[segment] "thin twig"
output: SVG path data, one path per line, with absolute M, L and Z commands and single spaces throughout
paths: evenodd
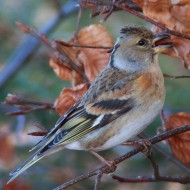
M 127 4 L 123 3 L 121 4 L 117 2 L 119 1 L 117 1 L 113 4 L 112 2 L 104 1 L 100 1 L 88 0 L 88 4 L 89 3 L 93 4 L 97 6 L 97 5 L 104 6 L 108 6 L 112 9 L 113 5 L 116 9 L 117 10 L 123 10 L 127 11 L 132 14 L 146 21 L 155 25 L 163 30 L 168 33 L 172 35 L 173 35 L 190 40 L 190 36 L 173 30 L 171 30 L 167 28 L 163 25 L 161 23 L 157 22 L 154 20 L 144 15 L 137 11 L 132 7 L 126 3 Z
M 130 7 L 128 5 L 122 6 L 121 6 L 117 4 L 115 4 L 116 7 L 122 9 L 120 10 L 125 10 L 136 16 L 153 24 L 160 28 L 166 32 L 172 35 L 173 35 L 183 38 L 190 40 L 190 36 L 173 30 L 171 30 L 167 28 L 163 25 L 148 17 L 134 10 Z
M 76 26 L 76 30 L 74 36 L 74 43 L 78 42 L 77 41 L 77 37 L 80 29 L 80 23 L 83 10 L 83 8 L 81 5 L 78 12 L 78 14 Z
M 181 176 L 177 177 L 165 176 L 160 176 L 159 169 L 157 164 L 152 154 L 148 156 L 148 160 L 149 159 L 154 170 L 154 175 L 153 177 L 141 176 L 137 178 L 124 178 L 114 175 L 113 174 L 112 178 L 118 180 L 119 182 L 134 183 L 151 182 L 158 182 L 162 181 L 169 182 L 175 182 L 183 184 L 186 184 L 190 183 L 190 176 Z
M 100 185 L 101 179 L 103 175 L 103 172 L 101 170 L 97 175 L 95 183 L 94 190 L 98 190 L 98 189 Z
M 189 184 L 190 182 L 190 176 L 181 176 L 177 177 L 165 176 L 159 176 L 159 178 L 155 178 L 154 176 L 152 177 L 140 176 L 136 178 L 125 178 L 114 175 L 112 175 L 112 178 L 122 183 L 143 183 L 147 182 L 145 183 L 154 182 L 174 182 L 184 184 Z
M 8 112 L 6 115 L 24 115 L 35 111 L 46 110 L 54 110 L 56 109 L 52 106 L 47 105 L 43 105 L 41 106 L 37 106 L 33 107 L 27 106 L 19 106 L 17 107 L 21 110 L 17 111 Z
M 190 78 L 190 76 L 184 76 L 186 75 L 179 76 L 175 76 L 169 75 L 165 73 L 163 73 L 163 75 L 165 78 L 178 79 L 186 78 L 186 79 Z
M 152 151 L 151 154 L 146 157 L 150 160 L 153 170 L 154 170 L 154 175 L 155 179 L 159 178 L 160 174 L 159 173 L 159 169 L 157 164 L 153 156 L 153 155 Z
M 20 97 L 16 95 L 10 94 L 8 94 L 4 103 L 5 104 L 15 106 L 20 109 L 17 111 L 15 111 L 7 113 L 7 115 L 21 115 L 29 113 L 32 111 L 43 110 L 55 110 L 55 108 L 52 103 L 41 102 L 34 100 L 23 98 Z
M 109 173 L 109 167 L 108 165 L 104 165 L 104 166 L 98 168 L 94 170 L 73 179 L 69 181 L 54 189 L 55 190 L 60 190 L 65 189 L 70 186 L 75 184 L 88 178 L 96 175 L 101 171 L 104 173 Z M 176 135 L 186 132 L 186 131 L 190 131 L 190 125 L 186 125 L 181 127 L 173 129 L 172 129 L 161 134 L 156 135 L 153 137 L 147 139 L 151 144 L 155 144 L 159 142 L 169 138 Z M 136 148 L 125 154 L 115 159 L 114 160 L 115 164 L 118 164 L 131 157 L 142 151 L 143 151 L 144 147 L 145 146 L 141 145 Z M 190 181 L 190 177 L 188 176 L 184 176 L 186 177 L 180 177 L 173 179 L 174 183 L 177 179 L 179 182 L 181 178 L 181 183 L 189 183 Z M 159 178 L 166 181 L 171 181 L 168 179 L 172 179 L 166 176 L 163 178 Z M 151 179 L 154 180 L 152 177 Z M 135 181 L 134 179 L 131 180 Z M 112 170 L 111 172 L 113 172 Z M 149 179 L 151 178 L 147 178 Z
M 156 150 L 156 151 L 160 153 L 167 159 L 168 159 L 176 165 L 181 169 L 182 169 L 187 172 L 190 173 L 190 168 L 183 163 L 179 160 L 172 154 L 170 153 L 172 152 L 165 151 L 162 147 L 161 148 L 159 144 L 155 144 L 151 146 L 151 148 Z M 141 138 L 146 139 L 148 138 L 147 135 L 146 135 L 143 133 L 139 134 L 141 135 L 137 135 Z M 162 119 L 160 120 L 164 120 L 160 117 L 165 117 L 164 115 L 159 117 Z M 163 114 L 163 109 L 161 113 L 160 114 L 160 115 Z M 167 130 L 162 130 L 164 131 L 160 131 L 163 132 Z M 164 124 L 161 125 L 164 126 Z
M 89 84 L 89 81 L 83 70 L 76 64 L 70 58 L 63 50 L 60 44 L 55 41 L 52 43 L 50 42 L 46 36 L 42 33 L 37 32 L 30 28 L 19 22 L 17 22 L 18 27 L 24 32 L 29 34 L 39 41 L 47 47 L 53 58 L 56 51 L 59 54 L 56 54 L 61 61 L 61 62 L 65 62 L 75 71 L 82 76 L 82 77 L 85 82 L 85 83 Z
M 40 106 L 42 105 L 46 105 L 50 107 L 53 107 L 53 104 L 45 102 L 38 101 L 30 99 L 20 97 L 14 94 L 8 94 L 5 100 L 4 104 L 13 105 L 36 105 Z
M 65 42 L 60 40 L 55 40 L 55 42 L 56 42 L 63 46 L 70 47 L 86 48 L 99 49 L 108 49 L 108 50 L 113 48 L 113 47 L 99 46 L 93 46 L 85 45 L 71 44 Z
M 10 57 L 5 64 L 6 66 L 0 75 L 0 89 L 2 89 L 10 79 L 13 79 L 13 75 L 20 69 L 22 65 L 32 57 L 36 52 L 38 45 L 39 47 L 39 42 L 30 36 L 23 38 L 18 46 L 11 55 Z M 56 16 L 49 20 L 46 24 L 41 27 L 40 31 L 41 31 L 45 34 L 50 34 L 56 27 L 60 22 L 62 23 L 64 19 L 76 12 L 77 8 L 78 9 L 75 5 L 76 5 L 76 2 L 71 2 L 64 4 L 64 6 L 60 8 L 60 9 Z
M 64 62 L 66 60 L 62 58 L 63 54 L 66 59 L 67 60 L 68 60 L 67 62 L 72 68 L 74 70 L 79 74 L 81 75 L 85 83 L 89 84 L 89 81 L 84 71 L 76 64 L 72 61 L 70 57 L 65 54 L 60 45 L 61 44 L 56 43 L 56 49 L 60 54 L 59 58 Z

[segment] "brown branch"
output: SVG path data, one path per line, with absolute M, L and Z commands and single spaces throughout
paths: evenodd
M 16 95 L 10 94 L 8 94 L 5 100 L 4 104 L 10 105 L 19 108 L 19 109 L 20 110 L 7 113 L 7 115 L 21 115 L 29 113 L 33 111 L 42 110 L 55 110 L 53 104 L 44 102 L 41 102 L 29 99 L 22 98 Z
M 163 76 L 166 78 L 176 79 L 187 78 L 187 79 L 190 78 L 190 76 L 184 76 L 186 75 L 179 76 L 175 76 L 169 75 L 165 73 L 163 73 Z
M 53 58 L 56 52 L 59 54 L 56 54 L 58 57 L 62 62 L 66 62 L 71 68 L 81 75 L 84 81 L 85 81 L 88 85 L 89 81 L 83 70 L 83 69 L 76 64 L 71 60 L 69 56 L 67 56 L 65 52 L 62 49 L 60 45 L 61 44 L 55 43 L 57 41 L 55 41 L 51 43 L 48 39 L 43 33 L 39 33 L 38 31 L 35 31 L 30 28 L 19 22 L 16 22 L 17 26 L 24 32 L 30 34 L 32 36 L 47 47 Z
M 27 133 L 27 135 L 34 136 L 43 136 L 47 135 L 48 132 L 38 131 L 33 132 Z
M 152 154 L 149 156 L 148 157 L 154 170 L 154 175 L 153 177 L 141 176 L 137 178 L 125 178 L 114 175 L 112 175 L 112 178 L 120 182 L 125 183 L 137 183 L 154 182 L 175 182 L 183 184 L 187 184 L 190 183 L 190 176 L 182 176 L 176 177 L 166 176 L 162 176 L 160 175 L 158 166 L 152 155 Z
M 84 71 L 70 59 L 70 57 L 66 55 L 62 49 L 63 48 L 59 45 L 61 44 L 55 43 L 54 42 L 55 46 L 55 49 L 60 53 L 59 58 L 61 61 L 66 62 L 71 66 L 73 70 L 74 70 L 79 74 L 80 74 L 85 82 L 85 83 L 90 84 L 88 79 Z
M 83 10 L 83 8 L 84 7 L 80 6 L 78 13 L 76 26 L 76 30 L 74 36 L 74 43 L 78 42 L 77 41 L 78 34 L 80 29 L 80 23 Z
M 190 40 L 190 36 L 173 30 L 171 30 L 167 28 L 163 25 L 146 16 L 134 10 L 127 5 L 123 6 L 121 6 L 117 4 L 115 4 L 116 7 L 122 9 L 120 10 L 125 10 L 134 15 L 142 19 L 155 25 L 163 30 L 168 33 L 172 35 L 173 35 L 183 38 Z
M 176 177 L 166 176 L 162 176 L 160 175 L 158 166 L 152 155 L 152 154 L 149 156 L 148 157 L 154 170 L 154 176 L 152 177 L 142 176 L 135 178 L 124 178 L 119 176 L 113 175 L 112 174 L 112 178 L 122 183 L 137 183 L 154 182 L 175 182 L 183 184 L 187 184 L 190 183 L 190 176 L 182 176 Z
M 95 183 L 94 190 L 98 190 L 98 189 L 100 185 L 101 179 L 103 177 L 103 173 L 101 170 L 97 175 Z
M 8 81 L 13 79 L 13 75 L 15 75 L 18 70 L 22 68 L 20 67 L 29 60 L 34 54 L 35 56 L 36 51 L 39 46 L 39 42 L 30 36 L 27 37 L 24 37 L 20 42 L 16 49 L 12 53 L 10 57 L 7 61 L 5 65 L 5 67 L 2 71 L 0 75 L 0 90 L 1 88 L 1 91 Z M 66 4 L 66 3 L 61 7 L 60 8 L 56 15 L 46 22 L 40 29 L 43 33 L 48 35 L 54 31 L 56 27 L 57 26 L 61 23 L 63 23 L 64 19 L 73 14 L 77 11 L 76 2 L 74 1 L 70 1 L 70 2 Z
M 178 177 L 162 176 L 157 177 L 159 178 L 152 177 L 148 177 L 144 176 L 135 178 L 125 178 L 114 175 L 112 175 L 112 178 L 122 183 L 137 183 L 158 182 L 174 182 L 184 184 L 189 184 L 190 182 L 190 176 L 182 176 Z
M 85 45 L 71 44 L 65 42 L 60 40 L 55 40 L 55 42 L 56 42 L 63 46 L 70 47 L 86 48 L 99 49 L 108 49 L 109 50 L 113 48 L 113 47 L 99 46 L 93 46 Z
M 147 157 L 150 161 L 153 169 L 154 171 L 154 177 L 157 179 L 160 177 L 159 170 L 158 166 L 154 158 L 153 157 L 153 153 L 151 152 L 152 153 L 148 156 Z
M 75 184 L 88 178 L 99 174 L 100 170 L 103 174 L 107 174 L 112 172 L 114 172 L 109 170 L 109 166 L 105 165 L 103 165 L 103 166 L 96 169 L 73 179 L 69 181 L 54 189 L 55 190 L 60 190 L 65 189 L 70 186 Z M 147 139 L 151 144 L 155 144 L 159 142 L 169 138 L 176 135 L 186 132 L 186 131 L 190 131 L 190 125 L 186 125 L 184 126 L 167 131 L 163 133 Z M 131 157 L 144 150 L 144 146 L 142 145 L 141 145 L 136 148 L 125 154 L 113 160 L 116 163 L 114 164 L 118 164 Z M 183 176 L 185 177 L 172 178 L 174 182 L 177 182 L 181 180 L 181 183 L 189 183 L 190 181 L 188 176 Z M 164 176 L 166 177 L 161 177 L 160 180 L 170 181 L 171 179 L 171 177 Z M 133 179 L 131 180 L 135 181 L 138 179 Z M 151 177 L 152 181 L 154 181 L 154 178 L 152 178 Z M 144 181 L 147 181 L 146 178 Z M 148 181 L 150 178 L 150 177 L 149 176 Z M 143 182 L 143 180 L 141 181 Z
M 171 161 L 181 169 L 182 169 L 187 172 L 190 173 L 190 168 L 183 163 L 171 154 L 172 153 L 165 150 L 157 144 L 155 144 L 151 146 L 151 148 L 156 150 L 158 152 L 162 154 L 165 158 L 170 160 Z M 148 138 L 144 133 L 141 133 L 141 134 L 137 136 L 144 139 Z M 164 126 L 163 123 L 162 126 Z M 161 113 L 162 115 L 162 112 Z
M 111 11 L 112 10 L 114 5 L 116 11 L 117 10 L 124 10 L 144 20 L 150 23 L 155 25 L 163 30 L 168 33 L 172 35 L 173 35 L 190 40 L 190 36 L 173 30 L 171 30 L 167 28 L 163 25 L 148 17 L 135 10 L 134 8 L 127 4 L 127 0 L 126 1 L 126 3 L 121 3 L 118 1 L 117 1 L 114 3 L 106 1 L 100 1 L 88 0 L 87 4 L 88 3 L 97 6 L 97 5 L 102 6 L 109 6 Z M 85 0 L 82 1 L 84 1 L 83 4 L 85 4 Z M 107 14 L 107 11 L 106 12 Z

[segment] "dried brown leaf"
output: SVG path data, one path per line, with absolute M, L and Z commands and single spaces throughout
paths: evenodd
M 74 47 L 67 47 L 58 42 L 54 42 L 60 45 L 62 49 L 62 50 L 72 61 L 75 64 L 82 70 L 84 69 L 84 71 L 91 84 L 100 72 L 107 64 L 109 59 L 109 54 L 105 51 L 107 50 L 99 49 L 78 48 Z M 109 33 L 108 33 L 104 27 L 99 24 L 94 24 L 96 25 L 91 25 L 82 29 L 78 35 L 77 39 L 77 43 L 78 45 L 99 46 L 112 47 L 113 45 L 113 40 Z M 57 58 L 53 58 L 51 59 L 50 60 L 50 65 L 53 69 L 57 75 L 59 77 L 64 80 L 71 80 L 74 87 L 75 86 L 84 82 L 79 72 L 74 71 L 71 67 L 71 66 Z M 75 40 L 71 39 L 68 44 L 73 44 Z
M 168 139 L 169 144 L 175 156 L 186 165 L 190 166 L 190 132 L 186 132 L 179 135 L 177 135 Z M 165 126 L 167 130 L 173 129 L 185 125 L 190 124 L 190 114 L 181 112 L 183 113 L 174 114 L 166 118 L 165 122 Z
M 190 41 L 186 39 L 175 36 L 171 36 L 171 39 L 174 45 L 174 47 L 167 50 L 165 53 L 170 56 L 180 59 L 184 64 L 185 67 L 189 69 L 190 69 Z M 152 31 L 156 33 L 162 32 L 161 31 L 161 29 L 155 26 L 153 28 L 152 26 Z
M 74 86 L 83 82 L 82 78 L 79 73 L 78 73 L 73 70 L 72 69 L 69 65 L 67 65 L 60 60 L 61 59 L 55 58 L 51 58 L 49 62 L 50 67 L 52 68 L 58 77 L 64 80 L 70 80 Z M 71 52 L 73 51 L 72 48 L 70 48 Z M 68 47 L 64 48 L 66 49 L 67 48 L 68 50 Z M 69 55 L 70 57 L 70 54 Z
M 190 1 L 186 0 L 179 1 L 161 0 L 134 0 L 134 2 L 138 4 L 143 10 L 144 15 L 149 17 L 162 24 L 171 30 L 174 30 L 183 33 L 183 34 L 190 35 Z M 190 69 L 190 44 L 189 40 L 188 40 L 174 36 L 172 36 L 172 39 L 174 43 L 174 48 L 167 53 L 168 55 L 181 59 L 184 63 L 186 68 Z M 155 26 L 153 30 L 158 32 L 160 30 L 157 28 Z
M 63 114 L 73 105 L 84 95 L 88 88 L 88 85 L 86 84 L 81 84 L 72 88 L 67 88 L 63 89 L 59 96 L 56 100 L 54 104 L 54 106 L 59 115 L 61 115 Z
M 186 39 L 177 37 L 176 36 L 172 36 L 171 38 L 173 42 L 174 46 L 174 48 L 173 48 L 169 50 L 168 50 L 167 54 L 173 57 L 175 57 L 181 60 L 184 64 L 186 68 L 190 69 L 190 41 Z
M 109 54 L 103 49 L 95 49 L 81 48 L 78 57 L 80 61 L 84 66 L 84 70 L 90 82 L 91 83 L 92 83 L 99 73 L 104 69 L 108 62 L 109 58 Z M 95 24 L 97 25 L 92 25 L 88 27 L 83 28 L 79 34 L 78 37 L 78 42 L 82 45 L 104 46 L 108 47 L 112 47 L 113 45 L 113 39 L 103 26 L 99 24 Z

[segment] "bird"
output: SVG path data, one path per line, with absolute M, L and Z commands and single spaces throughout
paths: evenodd
M 117 146 L 133 138 L 143 131 L 155 118 L 163 108 L 165 97 L 165 91 L 163 74 L 158 63 L 158 54 L 163 52 L 173 46 L 172 42 L 166 43 L 157 43 L 171 36 L 165 33 L 154 34 L 149 30 L 141 26 L 129 24 L 122 28 L 110 55 L 109 61 L 106 67 L 97 77 L 91 85 L 83 97 L 64 114 L 58 120 L 55 125 L 31 150 L 32 151 L 38 147 L 40 147 L 36 152 L 23 163 L 11 172 L 9 183 L 39 160 L 46 156 L 65 148 L 70 149 L 91 151 L 95 153 Z

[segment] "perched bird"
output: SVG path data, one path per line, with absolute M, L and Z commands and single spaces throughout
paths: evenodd
M 11 177 L 10 182 L 32 165 L 45 156 L 53 153 L 64 148 L 80 150 L 86 150 L 99 151 L 108 149 L 118 145 L 138 135 L 145 127 L 151 123 L 161 110 L 163 106 L 165 97 L 165 92 L 163 75 L 160 69 L 157 58 L 157 54 L 171 47 L 172 43 L 159 44 L 155 43 L 170 36 L 164 33 L 155 35 L 150 31 L 143 27 L 134 25 L 130 25 L 121 29 L 121 34 L 116 43 L 110 56 L 109 64 L 99 75 L 92 84 L 84 96 L 60 118 L 50 132 L 44 137 L 37 144 L 32 150 L 41 145 L 38 151 L 17 168 L 10 173 Z

